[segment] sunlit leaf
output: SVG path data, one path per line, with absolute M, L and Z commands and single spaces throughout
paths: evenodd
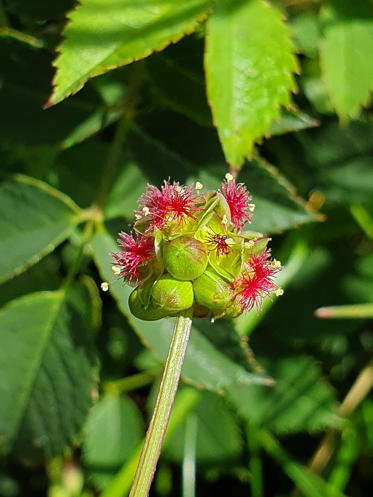
M 254 143 L 268 132 L 271 122 L 279 118 L 279 107 L 290 103 L 290 92 L 294 87 L 293 72 L 297 70 L 297 62 L 294 55 L 295 49 L 290 38 L 290 31 L 284 23 L 281 13 L 262 0 L 251 0 L 247 2 L 238 2 L 230 0 L 216 0 L 214 11 L 207 23 L 206 48 L 205 57 L 208 99 L 212 109 L 213 117 L 227 161 L 235 168 L 241 167 L 245 159 L 251 155 Z
M 361 107 L 369 104 L 373 85 L 373 65 L 368 63 L 373 51 L 373 2 L 369 0 L 357 0 L 352 2 L 348 0 L 328 0 L 322 10 L 322 16 L 324 31 L 321 46 L 321 64 L 325 81 L 335 107 L 341 119 L 345 120 L 349 117 L 356 117 Z
M 48 105 L 55 104 L 82 88 L 88 79 L 115 68 L 146 57 L 154 51 L 161 50 L 171 43 L 177 41 L 185 35 L 194 31 L 207 14 L 210 4 L 209 0 L 191 0 L 187 2 L 176 3 L 170 0 L 125 0 L 121 2 L 114 0 L 86 0 L 70 13 L 68 24 L 64 32 L 64 40 L 59 48 L 60 54 L 55 62 L 57 72 L 54 82 L 54 91 Z

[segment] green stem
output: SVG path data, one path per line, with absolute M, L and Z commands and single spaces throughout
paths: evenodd
M 163 375 L 152 416 L 146 435 L 137 469 L 129 497 L 147 497 L 159 457 L 161 448 L 177 389 L 188 342 L 189 338 L 192 320 L 189 316 L 179 316 L 176 322 L 172 339 Z

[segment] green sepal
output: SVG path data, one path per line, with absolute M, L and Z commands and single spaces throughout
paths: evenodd
M 154 283 L 151 293 L 152 299 L 152 304 L 155 308 L 163 311 L 169 314 L 174 314 L 184 310 L 188 309 L 193 305 L 194 297 L 192 283 L 189 281 L 180 281 L 167 274 L 162 276 L 159 280 Z
M 148 321 L 152 321 L 161 319 L 168 316 L 170 314 L 161 309 L 155 307 L 152 303 L 150 299 L 150 293 L 152 286 L 140 285 L 130 294 L 128 302 L 131 313 L 136 317 L 142 320 Z
M 208 262 L 208 255 L 203 243 L 193 237 L 181 236 L 163 243 L 163 261 L 165 269 L 175 278 L 181 280 L 193 280 L 199 277 L 206 269 Z
M 243 311 L 243 310 L 239 305 L 236 299 L 235 299 L 226 310 L 222 313 L 218 315 L 215 315 L 214 318 L 215 320 L 220 318 L 225 319 L 232 319 L 237 317 L 241 315 Z
M 230 305 L 234 296 L 232 285 L 222 278 L 211 266 L 205 273 L 193 282 L 193 286 L 195 299 L 198 304 L 207 308 L 214 314 L 219 314 L 225 311 Z

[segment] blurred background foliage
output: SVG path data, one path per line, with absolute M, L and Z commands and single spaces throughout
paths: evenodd
M 148 324 L 129 316 L 127 304 L 129 289 L 113 277 L 109 253 L 115 249 L 115 233 L 129 228 L 136 202 L 148 182 L 160 186 L 165 177 L 188 183 L 197 180 L 215 189 L 229 169 L 249 188 L 257 207 L 251 228 L 272 235 L 273 254 L 286 266 L 278 279 L 286 292 L 277 302 L 267 302 L 261 315 L 254 311 L 232 322 L 195 322 L 172 418 L 151 495 L 156 496 L 250 495 L 254 497 L 306 496 L 311 497 L 366 497 L 372 484 L 373 402 L 368 395 L 373 382 L 372 348 L 373 286 L 373 129 L 371 99 L 373 84 L 373 2 L 369 0 L 230 0 L 174 2 L 165 0 L 81 0 L 78 7 L 73 0 L 1 0 L 0 5 L 0 108 L 1 181 L 0 190 L 0 495 L 4 497 L 120 497 L 128 491 L 172 332 L 172 319 Z M 101 281 L 111 281 L 109 293 L 100 292 Z

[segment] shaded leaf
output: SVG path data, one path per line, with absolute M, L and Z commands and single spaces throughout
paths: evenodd
M 290 132 L 300 131 L 300 130 L 318 126 L 319 122 L 308 115 L 302 112 L 298 111 L 292 111 L 283 109 L 280 116 L 279 121 L 272 121 L 269 131 L 269 135 L 278 135 Z
M 106 219 L 109 219 L 117 217 L 125 217 L 132 220 L 133 212 L 137 207 L 137 202 L 139 197 L 145 190 L 147 182 L 146 178 L 143 172 L 138 166 L 137 164 L 131 161 L 126 161 L 121 165 L 120 169 L 106 200 L 104 208 L 104 215 Z
M 210 4 L 208 0 L 191 0 L 186 3 L 176 3 L 170 0 L 142 0 L 118 2 L 117 0 L 87 0 L 70 13 L 69 22 L 64 33 L 64 40 L 59 48 L 60 54 L 55 62 L 57 72 L 54 82 L 54 91 L 48 105 L 55 104 L 82 88 L 88 79 L 120 66 L 148 56 L 154 51 L 161 50 L 170 43 L 178 41 L 184 35 L 193 32 L 201 21 L 206 17 Z
M 119 469 L 131 456 L 133 452 L 142 441 L 144 434 L 143 424 L 140 413 L 131 400 L 125 396 L 119 397 L 107 395 L 100 399 L 91 411 L 86 424 L 82 446 L 84 462 L 91 476 L 101 487 L 105 487 Z
M 237 2 L 230 0 L 216 0 L 214 11 L 207 23 L 207 32 L 205 57 L 208 99 L 212 109 L 213 117 L 227 161 L 235 168 L 241 167 L 246 157 L 250 156 L 255 142 L 268 133 L 271 122 L 279 118 L 279 106 L 290 104 L 290 92 L 294 87 L 293 72 L 297 70 L 297 62 L 294 55 L 295 49 L 290 38 L 290 31 L 284 23 L 280 12 L 262 0 L 252 0 L 248 2 Z
M 241 366 L 237 364 L 220 351 L 193 326 L 182 373 L 185 381 L 194 385 L 215 391 L 223 392 L 232 389 L 238 389 L 243 385 L 252 383 L 267 384 L 267 378 L 249 373 Z M 159 360 L 164 361 L 170 344 L 174 323 L 174 319 L 164 319 L 153 322 L 142 321 L 131 315 L 128 306 L 128 297 L 132 290 L 120 280 L 110 286 L 111 292 L 118 302 L 120 309 L 127 317 L 130 324 L 146 345 L 151 348 L 154 354 Z M 104 279 L 110 282 L 112 278 L 110 253 L 118 249 L 111 237 L 103 228 L 95 234 L 91 244 L 95 261 Z
M 373 50 L 373 0 L 357 0 L 353 2 L 346 0 L 329 0 L 322 9 L 323 37 L 321 45 L 321 64 L 324 78 L 337 112 L 343 121 L 350 117 L 356 117 L 361 107 L 369 104 L 373 87 L 373 65 L 366 62 L 371 58 Z
M 66 196 L 42 182 L 25 176 L 18 175 L 13 179 L 5 181 L 0 185 L 0 210 L 2 214 L 0 220 L 0 249 L 2 256 L 0 263 L 0 281 L 16 275 L 23 271 L 29 266 L 39 261 L 41 257 L 54 250 L 57 245 L 66 239 L 80 220 L 80 212 L 77 206 Z
M 316 431 L 334 425 L 338 422 L 338 417 L 333 413 L 334 395 L 332 388 L 322 379 L 320 370 L 310 358 L 301 356 L 292 358 L 281 358 L 272 361 L 268 368 L 276 383 L 271 389 L 264 389 L 253 386 L 245 387 L 240 391 L 229 391 L 228 397 L 242 417 L 254 423 L 278 433 L 286 433 L 302 431 Z
M 193 40 L 194 44 L 188 39 L 189 42 L 185 48 L 182 42 L 170 47 L 163 53 L 154 55 L 147 59 L 147 71 L 150 79 L 151 87 L 155 94 L 155 103 L 162 105 L 182 114 L 193 120 L 197 123 L 204 126 L 212 126 L 211 113 L 207 102 L 203 66 L 202 61 L 195 55 L 199 53 L 199 47 L 197 44 L 201 40 Z
M 318 220 L 319 216 L 307 209 L 304 202 L 297 196 L 294 188 L 279 172 L 275 167 L 261 160 L 254 159 L 249 166 L 241 170 L 236 181 L 242 182 L 246 185 L 251 195 L 256 206 L 254 215 L 250 224 L 246 225 L 246 229 L 257 231 L 264 233 L 273 233 L 305 223 Z M 189 179 L 197 179 L 208 189 L 216 189 L 220 186 L 226 170 L 223 165 L 218 165 L 207 167 L 196 176 Z
M 203 392 L 197 405 L 191 415 L 195 417 L 196 425 L 196 459 L 199 464 L 212 465 L 219 463 L 226 463 L 238 457 L 241 452 L 241 436 L 240 431 L 232 412 L 228 409 L 223 400 L 216 395 L 210 392 Z M 187 423 L 183 423 L 175 432 L 168 441 L 165 447 L 165 453 L 174 460 L 179 462 L 183 460 L 184 445 L 186 441 L 187 431 Z M 210 421 L 214 419 L 213 423 Z
M 45 458 L 51 458 L 62 453 L 64 449 L 76 436 L 82 425 L 91 403 L 92 376 L 84 322 L 76 311 L 69 303 L 64 291 L 34 293 L 13 301 L 0 311 L 1 344 L 0 349 L 0 358 L 1 370 L 8 372 L 0 381 L 1 398 L 0 431 L 0 453 L 5 454 L 11 452 L 23 461 L 36 462 Z
M 26 145 L 59 145 L 64 149 L 84 140 L 107 126 L 117 118 L 120 112 L 116 108 L 111 109 L 104 103 L 97 93 L 90 88 L 56 108 L 43 110 L 43 106 L 47 100 L 50 89 L 50 81 L 52 77 L 51 56 L 45 51 L 36 51 L 24 46 L 15 45 L 8 41 L 0 44 L 0 55 L 3 61 L 2 66 L 2 84 L 0 90 L 0 105 L 3 113 L 6 118 L 1 120 L 0 125 L 1 139 L 8 142 Z

